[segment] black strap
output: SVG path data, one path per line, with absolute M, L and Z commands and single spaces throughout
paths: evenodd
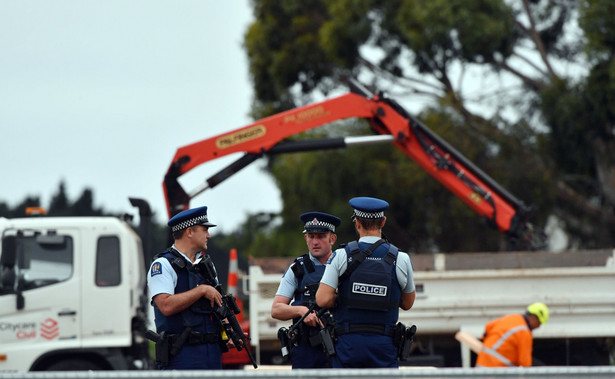
M 291 269 L 298 281 L 299 280 L 303 279 L 304 271 L 301 266 L 305 266 L 306 270 L 310 273 L 315 272 L 315 267 L 308 254 L 305 254 L 300 257 L 295 259 L 295 262 L 291 265 Z
M 350 276 L 364 260 L 372 254 L 374 250 L 384 243 L 386 240 L 380 239 L 363 252 L 361 252 L 358 248 L 350 252 L 352 258 L 352 262 L 348 266 L 346 270 L 339 278 L 338 282 L 338 286 Z
M 394 263 L 396 259 L 396 255 L 394 254 L 389 250 L 386 255 L 383 259 L 386 263 L 390 265 Z
M 213 343 L 218 343 L 221 337 L 217 334 L 209 333 L 210 334 L 205 334 L 198 332 L 191 332 L 185 342 L 186 344 L 191 345 L 197 345 Z M 169 340 L 172 345 L 176 344 L 180 335 L 175 334 L 173 335 L 168 335 Z
M 170 246 L 166 251 L 155 256 L 154 260 L 160 257 L 165 255 L 167 253 L 173 255 L 173 258 L 164 256 L 169 262 L 176 273 L 183 269 L 187 266 L 187 262 L 185 258 L 177 250 Z
M 303 257 L 303 263 L 309 274 L 315 271 L 315 267 L 313 263 L 310 258 L 309 254 L 305 254 L 301 257 Z

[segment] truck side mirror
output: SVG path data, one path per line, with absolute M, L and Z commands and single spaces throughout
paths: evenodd
M 14 267 L 8 267 L 2 266 L 0 270 L 0 294 L 5 293 L 12 293 L 14 290 L 16 278 Z
M 2 240 L 2 252 L 0 256 L 0 293 L 14 293 L 16 277 L 15 273 L 16 255 L 16 240 L 14 236 L 5 236 Z
M 16 273 L 16 260 L 17 256 L 16 241 L 16 236 L 5 236 L 2 240 L 2 252 L 0 256 L 0 294 L 17 294 L 16 305 L 18 310 L 23 309 L 25 305 L 25 300 L 21 291 Z
M 16 237 L 11 235 L 7 235 L 2 240 L 2 253 L 0 256 L 0 264 L 3 268 L 6 267 L 11 267 L 15 266 L 16 262 Z

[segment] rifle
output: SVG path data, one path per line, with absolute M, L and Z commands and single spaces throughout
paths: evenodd
M 224 331 L 234 343 L 238 351 L 245 349 L 254 368 L 258 367 L 248 345 L 248 339 L 242 329 L 236 317 L 241 311 L 237 305 L 235 297 L 231 294 L 225 294 L 219 283 L 214 287 L 222 296 L 222 304 L 219 306 L 214 303 L 214 314 L 223 327 Z M 206 255 L 194 264 L 191 269 L 199 272 L 204 276 L 213 282 L 215 282 L 216 275 L 214 266 L 210 256 Z
M 313 301 L 308 307 L 308 311 L 296 322 L 288 328 L 283 327 L 278 330 L 278 338 L 281 344 L 281 352 L 283 357 L 287 358 L 290 352 L 289 346 L 298 346 L 300 328 L 305 318 L 319 306 Z M 333 319 L 327 308 L 320 308 L 316 315 L 321 322 L 324 317 L 323 326 L 319 324 L 319 338 L 324 350 L 328 357 L 331 357 L 335 355 L 335 350 L 331 328 L 326 326 L 332 326 Z

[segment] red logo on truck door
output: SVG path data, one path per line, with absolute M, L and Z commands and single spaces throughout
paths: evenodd
M 59 335 L 59 330 L 58 323 L 54 320 L 50 318 L 48 318 L 40 324 L 40 336 L 48 340 L 51 340 L 58 337 Z

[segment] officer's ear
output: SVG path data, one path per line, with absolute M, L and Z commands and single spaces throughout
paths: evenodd
M 361 224 L 356 217 L 353 217 L 353 224 L 356 230 L 359 230 L 362 225 Z
M 335 244 L 335 243 L 337 239 L 337 235 L 334 233 L 329 233 L 330 235 L 330 242 L 332 245 Z
M 187 229 L 186 227 L 185 234 L 190 237 L 194 234 L 195 234 L 195 230 L 194 227 L 188 227 Z
M 383 216 L 382 222 L 380 228 L 382 229 L 384 226 L 386 222 L 386 216 Z

